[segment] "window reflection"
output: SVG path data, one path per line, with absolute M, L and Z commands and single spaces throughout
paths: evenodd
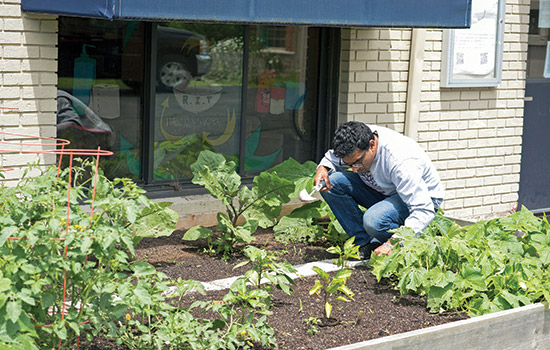
M 245 170 L 250 175 L 267 169 L 290 157 L 302 162 L 311 159 L 315 146 L 313 141 L 315 136 L 316 122 L 315 114 L 317 101 L 315 89 L 317 85 L 317 54 L 310 54 L 317 49 L 318 33 L 314 28 L 287 26 L 282 27 L 264 26 L 256 26 L 251 29 L 248 81 L 248 101 L 246 127 Z
M 135 179 L 141 178 L 142 113 L 141 108 L 142 103 L 144 28 L 140 22 L 121 22 L 91 19 L 60 17 L 59 22 L 58 106 L 57 121 L 57 136 L 71 141 L 71 148 L 100 148 L 115 152 L 113 156 L 101 158 L 100 164 L 107 177 L 129 177 Z
M 205 149 L 225 154 L 237 162 L 240 139 L 241 96 L 243 47 L 243 34 L 244 30 L 243 26 L 166 23 L 158 26 L 157 78 L 155 122 L 156 128 L 154 161 L 154 179 L 192 179 L 190 165 L 195 162 L 200 152 Z
M 293 26 L 249 26 L 176 22 L 155 24 L 151 23 L 59 17 L 58 136 L 70 140 L 73 148 L 101 148 L 115 152 L 113 156 L 103 158 L 100 164 L 108 178 L 125 177 L 148 181 L 152 172 L 153 179 L 162 183 L 173 180 L 189 182 L 193 176 L 190 167 L 205 148 L 220 153 L 239 164 L 239 172 L 245 176 L 252 176 L 291 157 L 300 162 L 311 160 L 315 154 L 319 57 L 319 29 Z M 155 33 L 156 52 L 148 53 L 145 32 Z M 151 89 L 145 83 L 153 85 L 154 94 L 146 101 L 143 94 Z M 145 67 L 147 55 L 151 55 L 156 67 Z M 243 63 L 246 57 L 247 80 L 243 84 Z M 155 81 L 146 79 L 150 72 L 154 72 Z M 143 140 L 144 131 L 150 134 L 149 139 Z M 147 108 L 154 103 L 153 114 Z

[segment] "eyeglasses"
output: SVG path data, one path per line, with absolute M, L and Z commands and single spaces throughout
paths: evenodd
M 364 167 L 364 164 L 363 164 L 365 156 L 367 152 L 367 150 L 366 149 L 363 153 L 363 155 L 359 157 L 360 158 L 353 163 L 351 165 L 344 162 L 346 165 L 356 169 Z M 340 162 L 342 163 L 341 159 Z

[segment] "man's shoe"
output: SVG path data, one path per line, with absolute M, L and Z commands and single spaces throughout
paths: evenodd
M 381 245 L 381 243 L 379 242 L 374 242 L 374 241 L 364 245 L 359 248 L 359 253 L 361 260 L 366 261 L 370 260 L 371 254 L 377 247 Z

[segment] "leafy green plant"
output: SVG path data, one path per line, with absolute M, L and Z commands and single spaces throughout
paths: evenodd
M 252 235 L 259 226 L 265 228 L 273 225 L 280 213 L 282 205 L 290 200 L 289 196 L 294 190 L 294 184 L 269 172 L 263 172 L 254 178 L 252 188 L 242 185 L 240 176 L 235 172 L 236 166 L 233 161 L 227 161 L 222 155 L 207 151 L 202 151 L 196 163 L 191 165 L 194 175 L 192 182 L 201 185 L 214 197 L 222 201 L 226 208 L 226 212 L 217 214 L 218 226 L 215 228 L 221 232 L 219 240 L 212 242 L 216 247 L 217 252 L 225 256 L 233 253 L 236 243 L 250 243 L 253 239 Z M 195 240 L 201 238 L 212 238 L 213 230 L 199 225 L 188 230 L 184 236 L 183 240 Z M 245 221 L 242 225 L 238 222 L 242 217 Z
M 346 282 L 352 274 L 352 270 L 348 268 L 340 269 L 332 278 L 326 271 L 316 266 L 311 267 L 321 278 L 321 280 L 316 280 L 313 288 L 309 292 L 310 295 L 323 293 L 324 311 L 325 316 L 328 320 L 331 315 L 333 307 L 331 303 L 335 299 L 341 301 L 348 302 L 353 299 L 354 293 L 346 286 Z
M 153 266 L 144 262 L 136 262 L 133 267 L 134 273 L 131 278 L 117 285 L 116 292 L 120 297 L 115 302 L 121 314 L 126 313 L 115 327 L 110 328 L 105 336 L 115 339 L 118 344 L 130 349 L 175 349 L 250 349 L 257 343 L 267 346 L 275 344 L 274 332 L 265 321 L 265 317 L 255 317 L 256 313 L 245 311 L 257 306 L 266 311 L 263 303 L 264 294 L 240 294 L 241 285 L 234 287 L 223 302 L 202 301 L 193 303 L 190 307 L 182 307 L 181 303 L 184 297 L 193 292 L 204 294 L 205 290 L 200 282 L 178 280 L 171 288 L 165 275 L 156 271 Z M 202 313 L 213 315 L 206 318 L 198 317 Z
M 539 301 L 550 302 L 550 293 L 546 287 L 550 281 L 550 226 L 546 218 L 537 218 L 526 209 L 521 210 L 505 218 L 498 218 L 462 227 L 438 214 L 432 223 L 419 238 L 414 238 L 414 233 L 408 227 L 396 230 L 404 245 L 396 247 L 390 256 L 374 256 L 371 260 L 372 270 L 378 280 L 385 278 L 395 285 L 402 294 L 413 293 L 428 296 L 428 308 L 433 312 L 452 310 L 464 311 L 474 316 L 529 304 Z
M 91 205 L 93 193 L 87 187 L 93 178 L 88 172 L 89 164 L 85 162 L 83 166 L 75 166 L 72 172 L 65 168 L 57 177 L 57 169 L 53 167 L 46 169 L 38 176 L 30 178 L 25 173 L 20 183 L 14 187 L 1 186 L 0 195 L 0 315 L 0 343 L 5 348 L 57 348 L 59 344 L 73 344 L 75 338 L 84 333 L 112 327 L 122 314 L 120 309 L 112 303 L 114 286 L 127 278 L 135 246 L 152 225 L 155 235 L 168 235 L 175 229 L 174 213 L 165 205 L 150 201 L 134 183 L 127 179 L 117 179 L 112 182 L 99 173 L 92 216 L 81 204 Z M 71 181 L 71 195 L 68 201 L 69 177 Z M 67 206 L 71 212 L 67 218 Z M 157 216 L 164 218 L 159 221 Z
M 316 201 L 296 208 L 289 214 L 282 218 L 274 228 L 275 238 L 279 241 L 286 244 L 290 243 L 305 242 L 310 243 L 327 241 L 333 244 L 342 244 L 349 237 L 341 227 L 327 204 L 323 201 Z M 313 180 L 317 166 L 314 162 L 308 161 L 302 164 L 291 158 L 268 171 L 295 184 L 295 191 L 289 196 L 297 197 L 299 192 L 305 188 L 310 193 L 313 188 Z
M 355 237 L 351 237 L 341 246 L 332 246 L 327 249 L 328 252 L 334 254 L 338 254 L 338 259 L 334 261 L 336 265 L 342 269 L 348 267 L 348 263 L 349 259 L 354 258 L 352 259 L 360 260 L 359 251 L 359 246 L 355 245 L 354 242 Z
M 321 323 L 321 320 L 320 319 L 316 317 L 311 316 L 304 320 L 308 328 L 306 332 L 308 334 L 313 336 L 319 332 L 319 330 L 317 326 Z
M 192 134 L 184 137 L 177 141 L 171 141 L 155 142 L 154 161 L 155 159 L 154 168 L 156 178 L 185 179 L 192 178 L 193 174 L 190 166 L 195 163 L 201 151 L 206 150 L 212 150 L 212 146 L 198 134 Z
M 247 246 L 244 250 L 245 254 L 250 260 L 237 264 L 234 268 L 240 267 L 250 263 L 254 266 L 244 274 L 244 278 L 256 288 L 260 288 L 263 280 L 270 284 L 265 288 L 270 291 L 273 285 L 288 294 L 292 293 L 291 285 L 295 285 L 294 281 L 289 275 L 297 271 L 289 262 L 279 262 L 275 254 L 275 253 L 252 246 Z

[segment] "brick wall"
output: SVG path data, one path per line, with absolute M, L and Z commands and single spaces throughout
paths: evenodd
M 448 215 L 466 219 L 497 216 L 507 213 L 515 208 L 518 197 L 523 117 L 523 102 L 525 81 L 529 3 L 518 0 L 508 0 L 506 8 L 502 82 L 497 88 L 440 88 L 442 30 L 427 30 L 425 35 L 424 58 L 420 98 L 420 110 L 417 139 L 436 164 L 446 189 L 446 198 L 443 208 Z M 404 132 L 411 35 L 411 29 L 348 29 L 343 31 L 341 72 L 340 121 L 354 120 L 388 126 L 400 132 Z
M 43 15 L 32 15 L 21 13 L 20 0 L 0 0 L 0 131 L 11 133 L 55 137 L 56 112 L 57 56 L 57 22 L 56 17 Z M 48 155 L 15 154 L 0 154 L 0 166 L 11 170 L 3 172 L 7 182 L 13 181 L 21 177 L 27 163 L 54 164 L 56 156 Z M 10 144 L 0 144 L 0 149 L 11 149 L 19 147 L 26 149 L 38 150 L 52 147 L 44 146 L 16 146 L 11 144 L 21 139 L 20 137 L 0 135 L 0 140 L 9 141 Z M 36 139 L 30 142 L 41 143 Z

